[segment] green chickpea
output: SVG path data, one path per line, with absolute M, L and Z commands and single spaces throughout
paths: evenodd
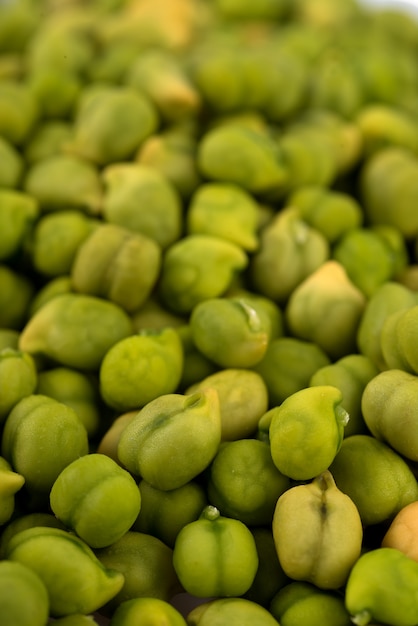
M 24 155 L 27 163 L 30 165 L 38 161 L 60 153 L 64 148 L 65 144 L 69 139 L 71 135 L 71 123 L 67 120 L 59 120 L 53 119 L 40 122 L 26 143 Z
M 25 478 L 25 485 L 30 493 L 38 494 L 43 497 L 48 495 L 54 481 L 63 468 L 80 456 L 87 454 L 88 450 L 88 438 L 86 429 L 78 416 L 73 409 L 49 397 L 38 394 L 32 394 L 20 400 L 13 408 L 5 421 L 1 440 L 2 454 L 15 470 Z
M 369 298 L 377 289 L 381 285 L 393 280 L 407 265 L 408 255 L 405 242 L 399 231 L 392 226 L 385 226 L 387 233 L 389 230 L 389 236 L 398 240 L 397 250 L 394 249 L 379 228 L 353 228 L 343 235 L 334 248 L 332 257 L 344 267 L 351 281 Z
M 418 374 L 418 362 L 415 356 L 417 341 L 417 336 L 415 328 L 418 311 L 418 305 L 414 305 L 394 312 L 389 315 L 384 322 L 381 330 L 380 339 L 381 349 L 388 369 L 400 369 L 413 374 Z
M 187 626 L 186 621 L 178 610 L 169 603 L 158 598 L 134 598 L 121 603 L 115 611 L 110 622 L 110 626 L 134 626 L 139 623 L 143 626 L 157 626 L 162 623 L 166 626 Z
M 21 330 L 27 319 L 31 300 L 34 294 L 35 289 L 33 284 L 26 275 L 5 264 L 0 264 L 0 327 L 15 330 Z
M 287 304 L 285 314 L 290 331 L 292 335 L 306 341 L 310 341 L 325 351 L 331 359 L 337 359 L 355 351 L 357 332 L 366 303 L 366 297 L 350 280 L 343 266 L 335 260 L 329 260 L 320 267 L 302 282 L 292 293 Z M 309 317 L 305 314 L 309 310 Z
M 102 178 L 105 189 L 103 204 L 103 215 L 106 221 L 143 235 L 153 240 L 164 250 L 180 238 L 182 229 L 182 211 L 180 195 L 176 188 L 166 175 L 154 168 L 137 162 L 117 163 L 106 166 L 102 173 Z
M 141 164 L 150 167 L 162 173 L 174 186 L 184 199 L 189 199 L 201 182 L 201 177 L 199 173 L 195 159 L 195 155 L 197 147 L 197 140 L 194 136 L 193 132 L 179 124 L 179 128 L 174 127 L 153 135 L 143 142 L 136 156 L 136 161 Z
M 179 334 L 183 347 L 183 369 L 182 374 L 178 388 L 179 391 L 183 392 L 207 377 L 216 372 L 218 368 L 215 363 L 205 356 L 196 346 L 193 340 L 193 335 L 190 323 L 181 325 L 178 329 Z
M 358 327 L 357 336 L 357 343 L 361 353 L 371 359 L 379 371 L 389 369 L 382 351 L 382 345 L 381 335 L 383 327 L 388 317 L 392 314 L 402 310 L 412 307 L 417 304 L 417 294 L 410 288 L 397 282 L 389 281 L 379 287 L 373 295 L 368 299 Z
M 168 491 L 155 488 L 143 479 L 138 484 L 141 495 L 141 508 L 137 518 L 132 526 L 132 530 L 153 535 L 170 547 L 174 547 L 175 540 L 182 527 L 200 517 L 201 512 L 208 503 L 205 488 L 196 480 L 192 480 L 180 487 Z
M 287 205 L 297 207 L 303 220 L 323 234 L 332 245 L 339 240 L 343 234 L 353 228 L 361 226 L 364 220 L 362 209 L 358 201 L 347 193 L 332 190 L 326 187 L 317 185 L 308 185 L 297 188 L 287 199 Z
M 418 392 L 418 377 L 400 369 L 391 369 L 379 373 L 369 381 L 364 390 L 362 396 L 361 404 L 365 422 L 370 432 L 375 438 L 388 444 L 404 458 L 414 462 L 418 460 L 416 433 L 414 425 L 416 421 L 415 412 L 416 401 L 415 397 Z
M 74 409 L 87 431 L 90 438 L 98 432 L 100 424 L 100 400 L 96 381 L 86 373 L 66 367 L 55 367 L 38 372 L 36 392 L 54 399 L 67 405 Z
M 352 118 L 360 111 L 364 103 L 364 94 L 358 77 L 350 64 L 344 56 L 336 58 L 331 58 L 326 55 L 319 60 L 316 71 L 312 78 L 310 85 L 309 105 L 313 108 L 322 109 L 329 109 L 336 112 L 343 117 L 348 118 Z
M 96 55 L 91 65 L 87 68 L 88 74 L 88 78 L 93 82 L 99 82 L 103 81 L 113 83 L 121 82 L 124 78 L 126 72 L 126 68 L 133 62 L 138 53 L 138 49 L 137 42 L 126 41 L 124 39 L 108 42 L 103 40 L 100 47 L 101 53 L 98 57 Z M 118 0 L 116 0 L 115 7 L 118 8 Z
M 97 215 L 101 206 L 103 192 L 99 173 L 96 167 L 84 159 L 75 155 L 58 153 L 46 156 L 36 161 L 29 166 L 24 177 L 23 186 L 24 191 L 36 199 L 42 211 L 55 211 L 63 209 L 77 209 L 91 215 Z
M 8 541 L 6 558 L 30 568 L 42 581 L 48 592 L 51 617 L 59 617 L 79 613 L 87 614 L 95 612 L 119 592 L 124 583 L 124 576 L 118 571 L 105 567 L 85 542 L 68 531 L 57 528 L 39 526 L 20 531 Z M 88 579 L 89 585 L 85 584 Z
M 0 525 L 4 524 L 10 520 L 14 512 L 15 506 L 15 494 L 23 487 L 25 480 L 23 476 L 13 471 L 11 465 L 2 457 L 0 457 Z
M 226 295 L 226 297 L 235 298 L 241 298 L 251 306 L 257 313 L 268 330 L 269 340 L 284 336 L 285 332 L 285 324 L 284 315 L 282 310 L 277 303 L 266 297 L 237 286 L 237 288 L 232 287 Z
M 18 516 L 14 516 L 7 524 L 2 531 L 0 539 L 0 555 L 2 559 L 6 557 L 8 543 L 13 536 L 23 530 L 35 527 L 46 527 L 59 528 L 66 531 L 65 525 L 58 520 L 54 514 L 50 512 L 32 512 Z
M 414 207 L 415 207 L 414 198 L 416 194 L 416 173 L 418 165 L 418 157 L 405 147 L 390 146 L 378 151 L 365 160 L 362 170 L 360 180 L 361 191 L 360 195 L 368 221 L 374 225 L 384 224 L 398 229 L 406 239 L 413 239 L 418 233 L 418 222 Z
M 264 358 L 252 368 L 257 373 L 261 376 L 268 390 L 268 403 L 271 408 L 281 404 L 288 396 L 308 386 L 311 378 L 317 370 L 330 364 L 331 359 L 322 348 L 312 341 L 307 341 L 294 337 L 282 336 L 272 340 L 268 346 Z
M 0 261 L 6 260 L 12 258 L 20 252 L 39 214 L 39 209 L 37 201 L 29 195 L 16 190 L 0 189 L 0 229 L 2 236 L 0 246 Z
M 63 210 L 43 215 L 36 223 L 31 241 L 30 251 L 34 268 L 45 277 L 53 277 L 69 275 L 78 249 L 85 239 L 89 236 L 93 229 L 98 227 L 95 220 L 78 210 Z
M 243 75 L 240 58 L 237 54 L 235 42 L 232 38 L 232 44 L 229 49 L 216 37 L 214 42 L 209 41 L 197 48 L 193 56 L 190 65 L 190 71 L 194 82 L 203 98 L 203 102 L 219 113 L 223 113 L 238 109 L 245 97 L 242 81 Z M 229 74 L 230 80 L 226 79 Z
M 21 146 L 29 136 L 39 118 L 39 108 L 37 100 L 30 90 L 27 84 L 14 80 L 3 80 L 0 85 L 0 134 L 8 141 L 17 146 Z
M 1 52 L 17 52 L 22 51 L 24 47 L 35 33 L 39 23 L 39 14 L 38 7 L 26 2 L 20 3 L 4 4 L 0 7 L 0 13 L 1 17 L 0 24 L 0 29 Z
M 177 536 L 173 552 L 173 564 L 180 581 L 185 590 L 197 597 L 228 596 L 239 596 L 246 592 L 253 582 L 258 565 L 258 555 L 254 539 L 248 528 L 238 520 L 221 516 L 217 508 L 209 505 L 203 511 L 199 519 L 186 525 Z M 193 559 L 189 558 L 193 553 Z
M 396 146 L 408 148 L 413 152 L 418 152 L 418 136 L 414 122 L 412 118 L 408 112 L 390 104 L 385 103 L 367 104 L 360 110 L 356 116 L 357 122 L 362 132 L 364 144 L 364 151 L 367 156 L 376 153 L 376 151 L 389 146 Z
M 342 405 L 342 392 L 335 387 L 324 385 L 304 388 L 288 397 L 278 406 L 273 409 L 272 417 L 269 429 L 269 436 L 272 459 L 275 465 L 281 473 L 295 480 L 305 480 L 312 479 L 328 469 L 340 448 L 344 437 L 344 428 L 350 417 Z
M 243 626 L 252 626 L 256 624 L 259 626 L 278 626 L 278 622 L 267 609 L 252 601 L 241 597 L 235 597 L 231 598 L 220 598 L 209 601 L 197 606 L 188 614 L 187 619 L 191 626 L 224 626 L 224 624 L 233 624 L 234 622 Z
M 210 130 L 203 136 L 198 147 L 197 159 L 200 173 L 206 178 L 210 180 L 235 184 L 252 193 L 263 194 L 282 191 L 287 181 L 288 173 L 285 165 L 281 163 L 279 156 L 280 152 L 278 147 L 271 138 L 263 134 L 237 124 L 229 123 Z
M 114 162 L 127 160 L 133 156 L 141 142 L 156 130 L 159 122 L 157 111 L 151 100 L 144 94 L 128 86 L 116 85 L 95 85 L 84 88 L 78 101 L 73 138 L 67 145 L 68 151 L 101 166 Z M 119 125 L 115 128 L 113 121 L 115 117 L 123 121 L 123 125 Z
M 306 185 L 315 184 L 327 186 L 331 186 L 337 176 L 338 163 L 335 157 L 335 150 L 332 142 L 327 134 L 320 129 L 296 124 L 287 130 L 280 139 L 279 143 L 283 156 L 283 160 L 288 172 L 288 178 L 286 182 L 286 191 L 291 192 L 300 187 Z
M 278 497 L 290 486 L 289 478 L 280 473 L 272 461 L 269 444 L 255 439 L 241 439 L 222 444 L 219 449 L 208 470 L 207 490 L 209 501 L 218 508 L 222 515 L 238 519 L 248 526 L 268 526 L 271 522 Z
M 250 271 L 251 283 L 259 293 L 279 303 L 284 303 L 298 285 L 328 260 L 330 253 L 330 246 L 325 236 L 302 220 L 297 209 L 289 206 L 275 216 L 260 232 L 260 245 L 250 261 Z
M 289 582 L 289 579 L 284 572 L 277 555 L 275 547 L 271 524 L 267 526 L 250 528 L 255 541 L 259 560 L 259 564 L 256 575 L 250 588 L 243 597 L 258 604 L 266 608 L 271 612 L 270 605 L 274 597 L 281 588 Z
M 50 604 L 47 589 L 42 580 L 29 566 L 4 558 L 0 563 L 0 594 L 1 618 L 4 623 L 15 626 L 45 626 L 48 620 Z
M 261 375 L 251 370 L 228 368 L 210 374 L 196 383 L 186 390 L 187 394 L 203 392 L 207 389 L 214 389 L 218 395 L 221 424 L 221 437 L 222 441 L 236 440 L 252 436 L 257 429 L 258 422 L 268 407 L 268 392 L 267 387 Z
M 294 581 L 282 587 L 272 600 L 270 607 L 272 613 L 280 622 L 284 626 L 297 626 L 302 623 L 308 626 L 348 626 L 352 624 L 349 613 L 345 607 L 343 595 L 336 591 L 319 589 L 316 585 L 305 582 Z
M 191 80 L 176 56 L 168 50 L 156 49 L 150 49 L 138 56 L 130 66 L 126 78 L 126 84 L 147 95 L 154 104 L 162 117 L 165 121 L 172 122 L 197 115 L 201 108 L 201 97 L 200 93 Z
M 17 187 L 22 179 L 24 168 L 24 162 L 20 152 L 18 150 L 11 142 L 0 136 L 0 158 L 2 165 L 0 173 L 0 182 L 2 187 L 8 189 L 13 189 Z
M 65 293 L 54 297 L 43 305 L 28 321 L 21 333 L 19 340 L 20 349 L 34 355 L 43 355 L 64 366 L 88 370 L 98 369 L 104 356 L 111 346 L 132 333 L 132 323 L 126 312 L 115 303 L 90 295 L 71 293 Z
M 28 312 L 28 319 L 32 318 L 36 312 L 40 309 L 50 300 L 56 296 L 71 293 L 73 292 L 71 284 L 71 277 L 67 275 L 63 275 L 52 278 L 43 285 L 34 295 L 30 302 Z
M 51 488 L 50 495 L 50 505 L 53 512 L 67 527 L 72 528 L 91 548 L 101 548 L 112 544 L 123 536 L 130 529 L 140 510 L 141 502 L 141 495 L 136 483 L 129 473 L 118 465 L 114 460 L 102 454 L 91 453 L 74 460 L 60 472 Z
M 147 403 L 126 427 L 121 434 L 118 446 L 118 459 L 132 473 L 141 477 L 158 489 L 169 490 L 180 487 L 197 476 L 208 466 L 215 455 L 221 439 L 221 422 L 218 396 L 215 389 L 208 388 L 190 395 L 174 394 L 162 395 Z
M 155 598 L 168 602 L 174 595 L 182 590 L 177 576 L 173 566 L 173 550 L 155 536 L 145 533 L 130 530 L 110 546 L 96 550 L 96 555 L 104 567 L 118 572 L 124 576 L 124 583 L 117 594 L 107 602 L 104 612 L 112 612 L 125 602 L 133 599 L 142 597 Z
M 245 297 L 239 298 L 217 298 L 207 299 L 199 303 L 193 308 L 190 318 L 190 324 L 194 343 L 200 352 L 220 367 L 229 368 L 250 368 L 258 363 L 264 356 L 270 339 L 268 326 L 264 324 L 264 320 L 259 316 L 258 312 Z
M 309 386 L 324 385 L 329 385 L 339 388 L 342 394 L 344 406 L 349 415 L 349 420 L 344 430 L 344 438 L 353 434 L 367 433 L 368 429 L 365 423 L 361 405 L 363 393 L 369 381 L 375 377 L 379 372 L 377 368 L 369 358 L 361 354 L 354 353 L 347 355 L 336 361 L 319 369 L 314 373 L 309 382 Z
M 38 375 L 34 359 L 27 353 L 11 348 L 4 348 L 0 353 L 0 387 L 1 391 L 0 402 L 0 422 L 3 423 L 12 409 L 21 399 L 34 393 L 37 387 L 38 379 Z
M 69 72 L 78 75 L 88 66 L 92 59 L 93 49 L 93 42 L 84 32 L 69 25 L 60 24 L 51 19 L 42 19 L 30 41 L 28 60 L 28 69 L 34 71 L 44 68 L 48 68 L 60 71 L 65 74 Z
M 369 624 L 371 620 L 383 623 L 395 623 L 404 626 L 413 626 L 418 620 L 418 607 L 414 591 L 418 574 L 417 563 L 395 548 L 378 548 L 364 553 L 354 565 L 348 580 L 345 597 L 346 607 L 352 618 L 360 626 Z M 379 572 L 378 577 L 375 572 Z
M 64 119 L 72 114 L 78 98 L 82 91 L 82 79 L 72 72 L 65 72 L 60 69 L 51 67 L 43 66 L 32 70 L 27 77 L 27 83 L 30 91 L 34 96 L 39 107 L 41 116 L 48 119 L 59 118 Z
M 381 523 L 392 519 L 404 506 L 417 499 L 418 488 L 416 479 L 410 467 L 402 457 L 385 443 L 367 434 L 357 434 L 344 439 L 336 456 L 329 468 L 338 487 L 354 501 L 360 514 L 364 527 Z
M 233 242 L 249 251 L 254 251 L 258 246 L 257 232 L 259 219 L 259 212 L 257 203 L 251 195 L 236 185 L 225 183 L 208 183 L 199 186 L 191 199 L 187 215 L 187 232 L 192 233 L 204 233 L 222 237 Z
M 74 291 L 104 298 L 116 303 L 129 313 L 133 312 L 145 302 L 155 286 L 159 275 L 161 260 L 161 253 L 160 246 L 152 239 L 139 233 L 133 233 L 129 230 L 114 224 L 106 224 L 102 223 L 91 229 L 76 248 L 72 262 L 69 268 L 72 287 Z
M 9 348 L 14 350 L 18 348 L 19 332 L 18 330 L 6 328 L 0 328 L 0 351 L 6 348 Z
M 210 235 L 190 234 L 173 244 L 164 254 L 159 286 L 159 292 L 163 302 L 170 310 L 180 314 L 190 313 L 194 306 L 206 299 L 223 295 L 230 286 L 235 275 L 245 269 L 248 263 L 248 258 L 245 252 L 238 246 L 221 238 Z
M 182 374 L 183 360 L 183 353 L 181 341 L 176 329 L 167 327 L 159 331 L 144 331 L 121 340 L 111 347 L 104 356 L 99 372 L 99 380 L 101 395 L 106 404 L 120 412 L 140 409 L 149 402 L 163 395 L 176 392 Z

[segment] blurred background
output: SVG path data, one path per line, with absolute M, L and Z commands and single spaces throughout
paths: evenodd
M 414 15 L 418 17 L 418 0 L 360 0 L 366 6 L 374 7 L 378 8 L 385 7 L 394 7 L 398 9 L 401 9 Z

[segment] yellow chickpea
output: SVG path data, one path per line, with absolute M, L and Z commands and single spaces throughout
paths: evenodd
M 389 547 L 398 549 L 409 557 L 418 562 L 418 501 L 415 501 L 402 508 L 393 520 L 382 540 L 382 547 Z

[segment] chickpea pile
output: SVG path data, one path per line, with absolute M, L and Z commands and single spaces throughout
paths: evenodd
M 418 625 L 418 22 L 394 8 L 369 11 L 353 0 L 17 0 L 0 2 L 0 626 L 61 626 L 279 626 Z

